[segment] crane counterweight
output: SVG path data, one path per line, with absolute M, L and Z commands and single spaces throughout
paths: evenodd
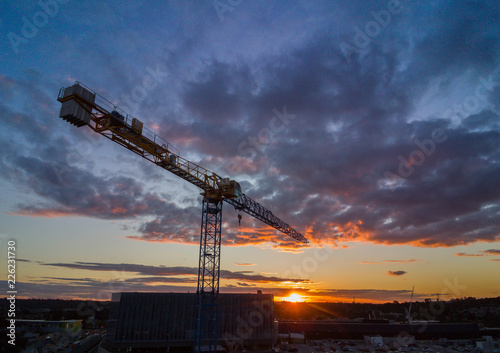
M 90 104 L 80 103 L 72 97 L 80 97 L 92 104 L 95 100 L 95 94 L 78 84 L 62 89 L 59 94 L 60 98 L 65 99 L 62 104 L 59 117 L 78 127 L 87 125 L 90 121 L 90 114 L 91 106 Z

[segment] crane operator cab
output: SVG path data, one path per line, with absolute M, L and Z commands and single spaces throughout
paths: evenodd
M 222 191 L 222 195 L 227 198 L 234 198 L 238 197 L 242 195 L 241 187 L 239 183 L 234 180 L 230 180 L 230 178 L 222 178 L 220 184 L 220 190 Z

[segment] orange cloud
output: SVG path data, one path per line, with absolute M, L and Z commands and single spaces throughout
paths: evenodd
M 397 270 L 399 271 L 387 271 L 387 274 L 391 276 L 401 276 L 406 274 L 408 272 L 401 270 Z
M 382 264 L 383 262 L 390 263 L 407 263 L 420 262 L 419 260 L 415 259 L 410 259 L 406 260 L 383 260 L 380 262 L 365 261 L 361 261 L 358 263 L 363 264 Z
M 453 254 L 456 256 L 463 257 L 480 257 L 485 255 L 483 254 L 471 254 L 465 253 L 461 252 L 463 253 L 457 253 Z
M 6 212 L 4 213 L 10 216 L 19 216 L 40 217 L 53 218 L 73 216 L 77 216 L 77 214 L 75 214 L 69 211 L 67 212 L 57 210 L 43 209 L 37 209 L 33 210 L 23 210 L 15 212 Z
M 493 255 L 500 255 L 500 250 L 498 249 L 490 249 L 482 251 L 484 254 Z
M 125 208 L 120 207 L 116 207 L 111 210 L 111 212 L 114 214 L 125 214 L 127 212 Z
M 383 262 L 400 263 L 407 263 L 418 262 L 418 260 L 414 259 L 410 259 L 406 260 L 383 260 Z

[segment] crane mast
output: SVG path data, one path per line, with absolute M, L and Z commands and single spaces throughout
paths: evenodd
M 217 324 L 220 265 L 220 252 L 223 202 L 227 202 L 237 210 L 244 212 L 302 243 L 308 243 L 307 239 L 289 225 L 277 217 L 269 210 L 241 192 L 241 187 L 236 181 L 224 178 L 182 157 L 177 149 L 151 131 L 144 127 L 141 121 L 127 114 L 110 102 L 81 83 L 77 82 L 73 85 L 59 90 L 58 101 L 62 103 L 59 117 L 78 127 L 89 126 L 92 130 L 189 182 L 203 190 L 202 212 L 200 242 L 194 346 L 194 352 L 217 352 Z

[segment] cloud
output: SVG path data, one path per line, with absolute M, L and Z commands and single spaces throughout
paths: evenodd
M 498 108 L 500 101 L 497 84 L 499 40 L 483 29 L 499 27 L 498 9 L 487 4 L 440 4 L 438 11 L 432 4 L 405 4 L 405 13 L 348 64 L 339 46 L 343 40 L 353 42 L 352 23 L 313 20 L 338 14 L 337 6 L 309 5 L 305 15 L 302 4 L 293 5 L 288 9 L 304 23 L 304 32 L 283 23 L 294 37 L 287 37 L 285 30 L 263 37 L 260 26 L 241 27 L 210 22 L 189 5 L 175 5 L 176 11 L 189 17 L 196 27 L 178 23 L 180 33 L 164 33 L 169 40 L 156 41 L 145 29 L 132 32 L 134 38 L 151 38 L 156 53 L 150 58 L 115 54 L 128 47 L 124 39 L 108 40 L 112 34 L 97 35 L 94 44 L 59 42 L 68 74 L 46 77 L 32 73 L 26 78 L 5 74 L 0 78 L 0 114 L 2 118 L 1 177 L 30 196 L 14 205 L 11 215 L 46 217 L 82 216 L 108 220 L 139 220 L 139 227 L 125 229 L 128 239 L 161 242 L 198 243 L 199 230 L 192 221 L 200 218 L 198 190 L 188 188 L 177 198 L 184 181 L 172 178 L 174 185 L 155 187 L 168 173 L 103 139 L 92 139 L 93 134 L 70 126 L 57 117 L 60 104 L 54 100 L 58 85 L 66 83 L 66 77 L 102 72 L 88 80 L 111 101 L 121 100 L 143 82 L 146 69 L 163 63 L 170 76 L 134 108 L 150 126 L 154 123 L 160 136 L 180 147 L 183 155 L 222 175 L 229 175 L 241 182 L 245 192 L 308 237 L 313 245 L 345 246 L 344 242 L 354 241 L 388 245 L 403 244 L 421 247 L 447 247 L 500 240 L 500 187 L 498 183 L 500 139 Z M 224 245 L 269 245 L 297 252 L 297 243 L 247 217 L 239 228 L 234 210 L 224 211 Z M 391 186 L 385 172 L 398 175 L 400 163 L 419 151 L 421 142 L 431 139 L 434 131 L 441 131 L 447 139 L 410 166 L 414 170 Z M 483 96 L 477 108 L 461 115 L 458 126 L 447 110 L 463 104 L 482 82 L 492 77 L 492 87 L 480 86 Z M 349 17 L 366 22 L 366 6 L 349 6 Z M 425 97 L 431 86 L 433 94 L 427 98 L 440 108 L 430 112 L 432 103 L 419 107 L 420 97 Z M 253 23 L 255 11 L 233 13 L 245 23 Z M 90 63 L 76 69 L 68 65 L 76 59 Z M 294 118 L 283 121 L 284 109 Z M 280 19 L 273 19 L 271 25 L 281 24 Z M 214 50 L 211 39 L 219 43 Z
M 18 287 L 26 298 L 50 298 L 107 300 L 111 300 L 111 293 L 122 292 L 168 292 L 187 293 L 196 289 L 191 283 L 187 286 L 180 283 L 169 284 L 168 279 L 162 282 L 161 278 L 150 277 L 151 281 L 146 277 L 126 277 L 107 280 L 91 278 L 61 277 L 42 277 L 32 281 L 19 282 Z M 250 287 L 253 291 L 259 289 L 264 293 L 271 293 L 278 297 L 286 297 L 293 293 L 304 296 L 313 301 L 330 301 L 351 302 L 354 297 L 359 301 L 383 302 L 402 301 L 409 301 L 412 290 L 397 290 L 373 289 L 322 289 L 271 287 L 262 287 L 244 282 L 235 284 L 227 284 L 221 287 L 221 292 L 230 293 L 248 293 Z M 436 295 L 432 293 L 415 293 L 413 295 L 414 300 L 421 300 Z
M 257 264 L 249 263 L 241 263 L 235 262 L 236 265 L 241 266 L 254 266 Z
M 105 272 L 111 272 L 123 276 L 127 273 L 134 273 L 144 275 L 155 276 L 155 280 L 159 276 L 191 276 L 196 277 L 198 273 L 198 268 L 190 267 L 176 267 L 154 266 L 122 263 L 118 264 L 108 263 L 78 262 L 73 263 L 43 263 L 42 266 L 54 266 L 75 269 Z M 228 280 L 236 280 L 259 283 L 271 283 L 275 282 L 279 283 L 283 282 L 306 283 L 310 281 L 306 279 L 299 279 L 286 277 L 282 278 L 274 276 L 268 276 L 253 274 L 253 271 L 238 271 L 220 270 L 220 278 Z M 168 278 L 164 281 L 168 282 Z
M 156 285 L 159 283 L 197 283 L 197 278 L 184 277 L 178 278 L 180 277 L 156 276 L 149 276 L 151 277 L 120 278 L 110 281 L 106 280 L 102 280 L 83 278 L 73 278 L 51 277 L 41 277 L 42 281 L 45 279 L 51 280 L 62 281 L 66 281 L 74 283 L 85 283 L 91 286 L 96 284 L 107 283 L 111 286 L 121 285 L 121 286 L 144 285 Z
M 482 251 L 484 254 L 491 255 L 500 255 L 500 249 L 490 249 Z
M 236 283 L 241 287 L 253 287 L 257 286 L 255 284 L 251 284 L 239 282 Z
M 387 271 L 387 274 L 391 276 L 401 276 L 406 274 L 408 272 L 401 270 L 397 270 L 399 271 Z
M 383 262 L 398 263 L 410 263 L 417 262 L 420 260 L 414 259 L 410 259 L 406 260 L 383 260 Z
M 21 297 L 26 298 L 48 298 L 71 299 L 111 300 L 111 293 L 122 292 L 141 292 L 145 291 L 152 292 L 187 292 L 197 288 L 193 285 L 187 286 L 181 286 L 165 284 L 161 284 L 147 285 L 143 282 L 135 282 L 135 283 L 119 281 L 110 281 L 90 279 L 80 279 L 76 278 L 72 280 L 45 278 L 47 279 L 39 279 L 29 282 L 25 281 L 16 283 L 18 289 L 23 291 Z
M 88 271 L 107 272 L 112 275 L 110 279 L 46 276 L 19 283 L 19 288 L 23 290 L 23 295 L 27 297 L 39 297 L 48 298 L 52 297 L 109 300 L 112 292 L 133 292 L 137 291 L 160 292 L 187 292 L 195 290 L 197 269 L 188 267 L 169 267 L 128 264 L 74 262 L 76 263 L 41 263 L 45 266 L 54 266 Z M 272 293 L 278 297 L 285 297 L 295 293 L 305 296 L 310 300 L 323 301 L 350 301 L 354 296 L 358 300 L 378 302 L 384 302 L 396 300 L 408 300 L 412 290 L 355 289 L 324 289 L 300 287 L 300 285 L 310 283 L 306 280 L 297 280 L 294 288 L 281 286 L 277 287 L 271 286 L 282 282 L 278 281 L 264 280 L 259 277 L 253 279 L 251 271 L 232 272 L 233 279 L 243 279 L 234 284 L 228 283 L 220 288 L 223 293 L 226 289 L 232 293 L 247 293 L 249 288 L 259 289 L 266 293 Z M 434 294 L 414 293 L 414 300 L 426 298 Z M 228 270 L 221 274 L 221 278 L 227 279 L 231 274 Z M 261 287 L 261 285 L 272 285 L 269 287 Z
M 489 250 L 484 250 L 477 254 L 460 253 L 456 253 L 455 256 L 468 257 L 477 257 L 493 255 L 500 255 L 500 250 L 496 249 L 487 249 Z
M 420 260 L 414 259 L 410 259 L 406 260 L 383 260 L 378 262 L 366 261 L 361 261 L 358 263 L 363 264 L 381 264 L 385 262 L 388 263 L 409 263 L 420 262 Z
M 471 254 L 460 252 L 462 253 L 456 253 L 455 256 L 464 257 L 480 257 L 485 255 L 483 254 Z

